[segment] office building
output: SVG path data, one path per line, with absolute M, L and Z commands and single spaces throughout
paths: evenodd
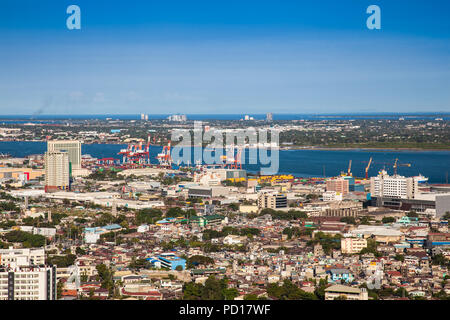
M 412 177 L 406 177 L 397 175 L 393 176 L 389 176 L 386 171 L 382 170 L 377 177 L 371 177 L 370 186 L 371 196 L 376 197 L 401 198 L 399 199 L 414 199 L 418 192 L 418 182 L 416 178 Z
M 344 176 L 342 177 L 345 181 L 346 179 L 349 183 L 349 192 L 360 191 L 362 191 L 360 190 L 355 190 L 355 178 L 352 176 Z M 363 192 L 364 190 L 364 189 L 362 190 Z
M 228 195 L 229 193 L 229 189 L 225 187 L 217 186 L 211 186 L 207 187 L 201 186 L 190 186 L 188 190 L 188 196 L 190 197 L 209 198 L 220 197 L 224 197 Z
M 324 214 L 325 216 L 332 217 L 346 217 L 351 216 L 355 217 L 359 215 L 363 210 L 363 205 L 361 202 L 357 201 L 341 201 L 343 202 L 338 202 L 330 203 L 328 208 L 325 209 Z
M 325 202 L 341 201 L 343 200 L 342 193 L 339 193 L 335 191 L 327 191 L 322 194 L 323 200 Z
M 345 196 L 345 195 L 349 193 L 349 181 L 346 179 L 342 178 L 339 178 L 335 179 L 331 179 L 326 181 L 326 191 L 334 191 L 341 194 Z
M 258 207 L 261 209 L 269 208 L 270 209 L 280 209 L 287 208 L 287 196 L 284 194 L 282 194 L 260 193 L 258 196 Z
M 47 152 L 62 152 L 64 151 L 68 153 L 70 165 L 71 165 L 71 169 L 81 169 L 81 142 L 76 140 L 52 140 L 47 142 Z
M 425 213 L 429 211 L 435 212 L 436 217 L 441 218 L 446 212 L 450 212 L 450 193 L 423 192 L 415 194 L 414 199 L 404 199 L 396 197 L 371 197 L 370 202 L 372 206 L 386 207 L 398 210 L 410 211 L 414 211 L 420 213 Z
M 69 188 L 70 177 L 69 162 L 69 156 L 67 152 L 45 152 L 45 191 L 48 192 L 62 190 L 68 190 Z

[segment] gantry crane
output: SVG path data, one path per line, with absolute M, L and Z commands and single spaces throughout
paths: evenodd
M 160 167 L 172 168 L 171 146 L 171 141 L 169 141 L 167 146 L 164 146 L 162 152 L 157 155 L 156 158 L 159 162 Z
M 150 164 L 150 154 L 149 150 L 150 144 L 150 136 L 149 134 L 147 144 L 144 146 L 141 140 L 138 144 L 129 144 L 126 149 L 121 149 L 118 155 L 122 155 L 123 159 L 122 161 L 124 165 L 130 165 L 132 166 L 137 165 L 141 165 Z

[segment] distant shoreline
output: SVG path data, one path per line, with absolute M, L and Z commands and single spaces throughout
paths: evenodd
M 425 151 L 450 151 L 450 146 L 446 147 L 426 148 L 410 148 L 406 147 L 402 148 L 376 147 L 331 147 L 309 146 L 282 146 L 276 149 L 280 151 L 299 150 L 308 150 L 315 151 L 313 150 L 322 151 L 366 151 L 418 151 L 416 152 Z M 128 143 L 122 142 L 118 142 L 116 143 L 112 142 L 104 143 L 98 142 L 93 143 L 82 143 L 85 145 L 106 144 L 104 145 L 125 145 Z M 0 142 L 40 142 L 45 143 L 47 140 L 0 140 Z M 151 144 L 152 146 L 161 147 L 164 145 L 154 144 Z

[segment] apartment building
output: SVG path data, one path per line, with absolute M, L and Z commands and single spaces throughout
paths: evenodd
M 76 140 L 52 140 L 47 142 L 47 152 L 67 152 L 68 154 L 69 161 L 71 165 L 72 169 L 81 169 L 81 142 Z
M 57 290 L 56 267 L 37 267 L 25 266 L 23 267 L 10 268 L 4 267 L 0 267 L 0 300 L 57 300 Z
M 361 252 L 361 250 L 367 247 L 367 240 L 363 238 L 342 238 L 341 241 L 341 252 L 344 254 L 353 254 Z
M 335 179 L 331 179 L 326 181 L 326 191 L 334 191 L 337 193 L 344 195 L 344 196 L 349 193 L 349 180 L 347 179 L 342 178 L 339 178 Z
M 280 209 L 287 208 L 287 198 L 286 194 L 263 193 L 262 194 L 261 192 L 258 196 L 258 205 L 259 209 L 263 209 L 267 208 L 272 209 Z
M 45 264 L 45 250 L 41 248 L 39 249 L 16 249 L 12 248 L 6 249 L 0 249 L 0 266 L 13 268 L 17 267 L 30 266 L 39 266 Z
M 58 152 L 53 151 L 45 153 L 45 192 L 63 190 L 69 190 L 69 181 L 70 177 L 69 166 L 69 154 L 66 152 Z

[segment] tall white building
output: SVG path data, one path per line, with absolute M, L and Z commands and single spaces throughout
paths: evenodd
M 61 190 L 65 190 L 69 189 L 69 181 L 70 177 L 69 166 L 69 154 L 66 152 L 46 152 L 44 157 L 45 161 L 45 188 L 46 192 L 51 191 Z
M 393 176 L 389 176 L 385 170 L 382 170 L 377 177 L 371 177 L 370 186 L 371 196 L 378 197 L 385 197 L 405 199 L 414 199 L 418 192 L 418 182 L 417 178 L 413 177 L 406 177 L 397 175 Z
M 57 300 L 57 288 L 56 267 L 45 266 L 45 251 L 43 248 L 33 249 L 16 249 L 11 247 L 8 249 L 0 249 L 0 300 Z
M 0 267 L 0 300 L 57 300 L 57 290 L 56 267 L 28 267 L 15 267 L 17 268 Z
M 68 154 L 72 169 L 81 169 L 81 142 L 76 140 L 51 140 L 47 142 L 47 152 L 61 152 L 66 151 Z

